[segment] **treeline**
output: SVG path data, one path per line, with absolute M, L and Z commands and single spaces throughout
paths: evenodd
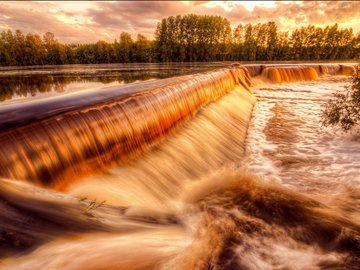
M 22 66 L 29 65 L 50 65 L 73 64 L 89 64 L 112 63 L 147 62 L 154 62 L 153 55 L 153 42 L 149 40 L 141 34 L 137 35 L 137 40 L 133 41 L 130 34 L 123 32 L 120 36 L 119 41 L 115 40 L 112 44 L 104 41 L 99 41 L 94 44 L 62 44 L 56 39 L 53 33 L 47 32 L 42 38 L 38 35 L 30 33 L 25 36 L 20 30 L 16 30 L 14 34 L 9 30 L 7 31 L 2 31 L 0 35 L 0 65 L 7 66 L 18 65 Z
M 155 40 L 150 40 L 139 33 L 135 41 L 129 33 L 124 32 L 112 43 L 102 41 L 92 44 L 61 44 L 50 31 L 42 37 L 31 33 L 24 35 L 19 29 L 14 32 L 9 30 L 0 32 L 0 65 L 41 65 L 117 63 L 144 62 L 223 61 L 263 61 L 296 60 L 346 60 L 360 58 L 360 33 L 355 36 L 351 28 L 340 29 L 337 24 L 323 28 L 311 25 L 299 28 L 291 33 L 279 31 L 277 25 L 273 22 L 253 24 L 241 24 L 232 30 L 228 20 L 219 16 L 198 15 L 190 14 L 182 16 L 169 17 L 158 23 L 155 33 Z
M 183 16 L 170 17 L 161 21 L 158 25 L 155 34 L 155 50 L 159 61 L 214 61 L 223 60 L 262 61 L 285 60 L 345 60 L 360 57 L 360 33 L 355 36 L 351 28 L 340 29 L 336 24 L 322 28 L 311 25 L 296 29 L 292 33 L 279 31 L 275 22 L 239 25 L 232 31 L 228 20 L 219 16 L 201 16 L 192 14 Z

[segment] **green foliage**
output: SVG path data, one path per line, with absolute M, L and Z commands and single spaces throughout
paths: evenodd
M 356 71 L 352 78 L 352 84 L 346 88 L 345 93 L 339 92 L 333 94 L 331 98 L 328 103 L 327 103 L 323 112 L 323 125 L 328 126 L 333 126 L 340 125 L 343 130 L 347 131 L 360 123 L 360 65 L 356 66 Z
M 336 24 L 322 28 L 311 25 L 296 29 L 292 33 L 279 31 L 275 22 L 239 25 L 232 31 L 229 21 L 221 16 L 188 14 L 188 15 L 164 18 L 158 23 L 155 33 L 155 40 L 149 40 L 139 33 L 135 42 L 129 33 L 122 32 L 117 40 L 112 43 L 102 41 L 92 44 L 61 44 L 52 33 L 47 32 L 43 37 L 30 33 L 25 36 L 19 29 L 13 33 L 9 30 L 0 32 L 0 66 L 19 65 L 35 65 L 84 64 L 115 63 L 149 62 L 220 61 L 256 61 L 289 60 L 341 60 L 354 59 L 360 56 L 360 34 L 354 35 L 351 28 L 341 29 Z

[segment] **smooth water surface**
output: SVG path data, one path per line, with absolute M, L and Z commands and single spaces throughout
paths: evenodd
M 148 80 L 159 79 L 202 72 L 226 66 L 226 63 L 170 63 L 168 64 L 116 64 L 82 65 L 49 66 L 39 67 L 4 67 L 0 68 L 0 106 L 33 100 L 62 95 L 73 92 L 84 91 L 91 89 L 100 89 L 109 86 L 113 86 Z

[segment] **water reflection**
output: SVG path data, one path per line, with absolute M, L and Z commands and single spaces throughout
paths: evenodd
M 2 71 L 0 75 L 0 101 L 3 105 L 16 102 L 20 100 L 47 97 L 77 91 L 109 85 L 124 84 L 153 79 L 167 78 L 170 77 L 191 74 L 216 68 L 216 66 L 208 65 L 202 66 L 185 67 L 179 66 L 155 67 L 142 67 L 147 69 L 134 68 L 129 66 L 127 70 L 123 67 L 116 70 L 107 68 L 85 68 L 53 69 L 38 69 L 34 71 L 33 69 L 11 70 Z

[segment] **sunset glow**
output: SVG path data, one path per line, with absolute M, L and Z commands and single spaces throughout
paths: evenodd
M 278 25 L 279 29 L 291 31 L 296 27 L 312 24 L 322 27 L 336 21 L 340 27 L 352 27 L 355 33 L 360 30 L 360 14 L 359 5 L 355 2 L 350 1 L 328 2 L 271 1 L 192 1 L 164 2 L 158 1 L 150 2 L 142 1 L 132 2 L 128 1 L 114 2 L 95 2 L 59 1 L 9 2 L 1 1 L 0 6 L 0 30 L 7 29 L 15 30 L 19 29 L 26 33 L 36 30 L 38 34 L 42 34 L 51 29 L 61 42 L 93 42 L 101 39 L 112 42 L 123 30 L 135 36 L 139 33 L 143 33 L 149 38 L 153 38 L 155 28 L 158 22 L 165 17 L 192 13 L 202 15 L 219 15 L 228 19 L 234 28 L 241 23 L 253 23 L 269 21 L 275 21 Z
M 0 1 L 0 270 L 150 270 L 206 270 L 337 269 L 360 270 L 360 5 L 355 1 L 189 1 L 152 0 L 144 1 Z

